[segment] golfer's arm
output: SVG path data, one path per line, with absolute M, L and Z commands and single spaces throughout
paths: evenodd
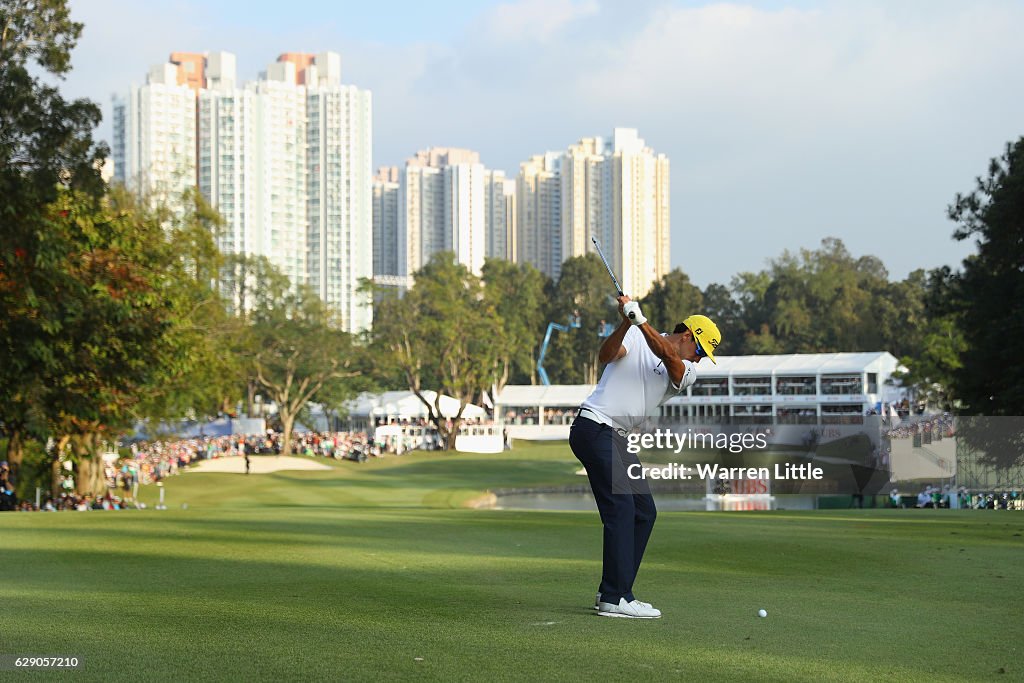
M 605 340 L 599 349 L 598 358 L 599 362 L 604 363 L 609 363 L 617 360 L 626 355 L 626 350 L 622 345 L 625 336 L 631 325 L 629 322 L 624 320 L 620 324 Z
M 685 367 L 682 361 L 677 355 L 671 344 L 649 323 L 643 323 L 639 328 L 652 352 L 662 360 L 669 373 L 669 377 L 674 385 L 679 385 L 685 372 Z

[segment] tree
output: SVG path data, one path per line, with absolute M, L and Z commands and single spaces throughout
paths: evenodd
M 296 420 L 311 402 L 327 403 L 347 397 L 345 382 L 362 375 L 361 354 L 354 344 L 352 335 L 343 331 L 341 318 L 307 287 L 296 293 L 289 293 L 274 307 L 257 309 L 252 314 L 253 323 L 247 331 L 255 351 L 252 363 L 258 385 L 267 392 L 269 399 L 276 403 L 282 426 L 282 455 L 291 454 L 291 437 Z
M 251 361 L 257 350 L 249 346 L 254 340 L 253 336 L 244 333 L 250 322 L 250 313 L 255 310 L 268 311 L 281 306 L 291 291 L 291 283 L 288 277 L 265 256 L 235 253 L 222 256 L 220 275 L 218 285 L 225 299 L 224 303 L 229 314 L 225 327 L 231 336 L 224 342 L 225 356 L 235 361 L 226 375 L 239 382 L 244 390 L 246 414 L 252 416 L 259 384 L 256 375 L 256 370 Z M 224 401 L 221 407 L 225 409 L 234 401 Z
M 100 119 L 99 107 L 86 100 L 65 101 L 55 87 L 46 84 L 30 70 L 62 78 L 70 69 L 70 54 L 81 33 L 82 25 L 70 21 L 65 0 L 1 0 L 0 5 L 0 243 L 4 244 L 0 252 L 0 423 L 9 436 L 7 456 L 17 477 L 25 438 L 42 433 L 45 418 L 38 409 L 39 393 L 46 387 L 39 382 L 36 363 L 51 363 L 40 337 L 52 325 L 48 303 L 38 293 L 47 288 L 45 269 L 40 267 L 40 252 L 48 225 L 48 207 L 57 198 L 59 186 L 88 191 L 93 197 L 102 194 L 102 185 L 97 168 L 106 154 L 105 146 L 92 144 L 92 131 Z
M 1024 308 L 1019 304 L 1024 298 L 1024 137 L 1006 145 L 1003 155 L 990 161 L 987 178 L 977 177 L 975 190 L 965 195 L 957 194 L 947 213 L 958 225 L 953 236 L 959 240 L 973 238 L 978 252 L 967 258 L 957 279 L 959 324 L 955 331 L 963 340 L 964 347 L 960 354 L 961 367 L 955 371 L 953 383 L 963 411 L 968 414 L 1001 417 L 1024 415 L 1024 317 Z M 1004 431 L 999 440 L 981 439 L 985 430 L 974 430 L 988 462 L 1003 468 L 1024 463 L 1024 430 L 1018 425 Z
M 792 353 L 876 350 L 880 345 L 875 336 L 876 325 L 869 323 L 872 313 L 870 292 L 877 288 L 879 277 L 885 282 L 884 269 L 876 259 L 855 260 L 839 239 L 825 238 L 819 250 L 801 250 L 799 257 L 785 253 L 771 264 L 773 283 L 769 289 L 768 298 L 774 309 L 771 326 L 786 343 L 786 351 Z
M 231 253 L 223 256 L 219 283 L 225 293 L 229 310 L 242 320 L 246 321 L 251 310 L 271 308 L 287 294 L 291 287 L 290 279 L 264 255 L 251 255 L 243 253 Z
M 894 284 L 887 300 L 880 301 L 880 305 L 887 307 L 886 316 L 889 320 L 885 331 L 890 340 L 887 346 L 908 370 L 899 377 L 903 386 L 913 389 L 915 393 L 927 406 L 952 409 L 956 400 L 953 386 L 955 373 L 960 367 L 960 353 L 966 348 L 963 338 L 958 332 L 960 326 L 959 317 L 952 307 L 958 296 L 955 279 L 948 266 L 925 273 L 922 269 L 914 271 L 902 282 Z
M 888 308 L 880 305 L 891 292 L 887 274 L 880 260 L 872 256 L 853 258 L 839 239 L 826 237 L 818 250 L 801 250 L 797 255 L 787 251 L 769 263 L 769 269 L 760 273 L 742 273 L 733 279 L 733 290 L 739 303 L 747 335 L 743 351 L 749 353 L 815 353 L 845 351 L 871 351 L 883 348 L 893 316 Z
M 619 320 L 616 308 L 615 295 L 606 270 L 598 255 L 589 253 L 583 256 L 570 258 L 563 263 L 559 280 L 552 294 L 548 320 L 565 324 L 571 317 L 578 316 L 581 327 L 554 337 L 549 349 L 547 365 L 552 382 L 570 384 L 597 383 L 600 366 L 597 356 L 601 341 L 597 335 L 604 323 L 617 327 Z
M 485 263 L 482 272 L 484 295 L 501 320 L 501 342 L 498 346 L 493 385 L 499 393 L 509 380 L 521 383 L 529 382 L 533 377 L 542 334 L 546 324 L 546 302 L 545 293 L 551 282 L 539 271 L 529 264 L 519 265 L 500 259 L 488 259 Z
M 654 284 L 651 290 L 641 301 L 642 310 L 653 326 L 661 332 L 671 332 L 675 326 L 691 314 L 702 313 L 704 309 L 703 294 L 700 289 L 691 283 L 688 275 L 677 268 L 669 272 Z
M 947 409 L 953 408 L 956 398 L 953 392 L 955 375 L 961 367 L 960 355 L 966 348 L 966 342 L 960 334 L 955 318 L 945 317 L 932 319 L 917 348 L 911 355 L 901 357 L 901 362 L 908 370 L 899 378 L 903 386 L 913 388 L 919 400 L 924 402 L 926 406 Z
M 739 305 L 726 286 L 712 282 L 703 292 L 703 305 L 702 312 L 716 322 L 722 333 L 722 342 L 716 351 L 721 352 L 725 349 L 726 355 L 737 355 L 743 353 L 744 341 L 747 336 L 748 331 L 745 326 Z
M 5 201 L 37 214 L 44 205 L 56 198 L 56 187 L 61 184 L 98 194 L 103 190 L 97 165 L 106 155 L 106 146 L 94 146 L 91 135 L 100 118 L 99 107 L 87 100 L 65 101 L 55 87 L 48 85 L 29 71 L 33 64 L 47 74 L 62 78 L 70 71 L 70 54 L 81 34 L 83 24 L 71 22 L 66 0 L 3 0 L 0 4 L 0 184 L 0 194 Z
M 235 343 L 241 335 L 242 323 L 228 314 L 217 284 L 225 259 L 216 246 L 214 238 L 225 221 L 194 188 L 186 191 L 179 204 L 185 210 L 173 213 L 118 186 L 108 191 L 108 199 L 114 211 L 127 212 L 148 216 L 147 220 L 165 227 L 164 233 L 171 248 L 165 250 L 166 262 L 162 265 L 175 275 L 169 279 L 169 300 L 175 303 L 174 328 L 169 331 L 174 340 L 174 362 L 160 367 L 155 381 L 142 392 L 139 405 L 133 412 L 135 418 L 155 422 L 177 420 L 183 415 L 193 414 L 201 418 L 216 415 L 225 403 L 235 398 L 242 354 L 237 351 Z
M 378 309 L 380 313 L 374 326 L 373 335 L 379 364 L 399 369 L 406 384 L 426 408 L 445 448 L 453 450 L 465 409 L 475 397 L 490 386 L 500 357 L 499 347 L 504 344 L 501 320 L 492 301 L 486 296 L 480 279 L 454 260 L 454 253 L 442 252 L 435 255 L 415 276 L 414 286 L 401 298 L 394 295 L 385 296 Z M 441 408 L 441 395 L 448 395 L 458 400 L 459 407 L 455 416 L 445 416 Z M 425 392 L 432 389 L 437 393 L 432 401 Z
M 734 276 L 731 281 L 731 288 L 736 300 L 745 336 L 741 339 L 737 339 L 738 345 L 737 354 L 774 354 L 782 352 L 782 345 L 770 331 L 770 321 L 773 315 L 766 297 L 772 282 L 769 272 L 763 271 L 758 273 L 742 272 Z
M 184 263 L 178 256 L 181 243 L 172 241 L 155 215 L 115 202 L 96 202 L 83 194 L 66 190 L 51 207 L 47 229 L 41 236 L 36 262 L 41 283 L 36 287 L 36 300 L 45 303 L 46 319 L 37 329 L 25 328 L 35 335 L 32 359 L 39 359 L 34 380 L 43 388 L 36 394 L 50 434 L 72 446 L 79 493 L 96 493 L 103 489 L 99 448 L 101 438 L 112 440 L 119 431 L 130 425 L 143 396 L 170 376 L 188 370 L 192 360 L 190 336 L 181 332 L 188 323 L 186 312 L 189 302 L 180 283 L 185 280 Z
M 890 283 L 886 281 L 876 282 L 876 288 L 872 293 L 871 314 L 866 323 L 872 326 L 877 336 L 878 348 L 886 350 L 898 357 L 912 356 L 918 350 L 923 342 L 923 335 L 930 326 L 930 321 L 937 317 L 927 310 L 928 287 L 928 274 L 921 268 L 909 274 L 905 280 Z
M 98 493 L 104 489 L 99 450 L 104 440 L 111 442 L 139 418 L 179 416 L 218 382 L 202 373 L 217 372 L 221 356 L 216 347 L 216 318 L 222 307 L 210 288 L 209 274 L 216 272 L 208 260 L 217 258 L 206 231 L 187 228 L 192 214 L 185 212 L 185 224 L 168 227 L 162 215 L 126 192 L 116 189 L 103 198 L 64 188 L 41 214 L 42 227 L 36 238 L 34 257 L 18 281 L 19 289 L 7 287 L 7 313 L 0 325 L 0 336 L 14 352 L 2 371 L 19 381 L 7 389 L 0 414 L 12 434 L 19 429 L 41 440 L 53 435 L 58 444 L 53 465 L 69 445 L 79 493 Z

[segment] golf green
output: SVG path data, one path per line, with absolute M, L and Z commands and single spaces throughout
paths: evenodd
M 701 680 L 1020 680 L 1023 676 L 1024 515 L 1015 512 L 888 510 L 746 513 L 661 513 L 635 590 L 665 613 L 659 621 L 596 618 L 591 607 L 600 572 L 601 530 L 596 513 L 465 509 L 459 506 L 489 488 L 584 483 L 564 442 L 496 455 L 410 455 L 363 463 L 332 463 L 331 471 L 252 475 L 187 473 L 166 481 L 167 511 L 152 510 L 157 488 L 144 490 L 150 510 L 113 512 L 7 513 L 0 515 L 0 603 L 3 607 L 0 655 L 77 655 L 82 667 L 64 676 L 78 680 L 592 680 L 596 679 Z M 26 672 L 5 670 L 0 680 L 21 680 Z

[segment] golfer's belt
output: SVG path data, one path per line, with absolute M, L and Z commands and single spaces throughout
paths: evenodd
M 610 427 L 620 436 L 625 437 L 628 431 L 626 430 L 606 421 L 599 415 L 591 409 L 582 406 L 577 409 L 576 415 L 581 416 L 585 411 L 594 417 L 583 416 L 593 421 Z

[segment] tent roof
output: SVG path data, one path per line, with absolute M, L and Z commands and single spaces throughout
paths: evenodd
M 506 385 L 496 400 L 497 404 L 509 406 L 579 406 L 594 389 L 594 385 L 586 384 L 578 385 Z
M 358 417 L 383 417 L 387 416 L 413 418 L 428 417 L 426 408 L 412 391 L 390 391 L 379 394 L 365 392 L 345 404 L 350 415 Z M 442 394 L 440 404 L 442 415 L 453 418 L 459 411 L 459 400 Z M 478 405 L 468 404 L 463 413 L 463 417 L 482 417 L 486 415 L 486 411 Z M 423 391 L 423 396 L 433 403 L 437 395 L 435 391 Z
M 724 356 L 717 357 L 717 365 L 702 361 L 699 367 L 698 377 L 725 377 L 730 375 L 803 375 L 857 373 L 869 371 L 884 372 L 892 372 L 898 364 L 897 359 L 887 352 L 845 352 L 839 353 L 772 355 Z
M 851 353 L 728 356 L 719 356 L 717 365 L 706 361 L 699 364 L 698 378 L 722 378 L 731 376 L 768 376 L 772 374 L 786 376 L 872 372 L 891 374 L 898 366 L 898 360 L 887 352 L 857 352 Z M 577 385 L 506 385 L 496 400 L 497 404 L 507 406 L 579 406 L 594 389 L 594 385 L 581 384 Z

